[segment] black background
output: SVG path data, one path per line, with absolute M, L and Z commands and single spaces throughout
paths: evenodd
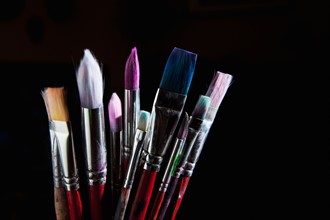
M 0 1 L 0 56 L 1 86 L 0 155 L 2 192 L 1 197 L 1 219 L 54 219 L 53 195 L 48 121 L 45 107 L 40 93 L 43 88 L 51 86 L 65 86 L 68 91 L 69 110 L 77 149 L 81 146 L 79 98 L 75 78 L 75 71 L 83 54 L 83 49 L 90 48 L 102 65 L 105 81 L 104 103 L 106 107 L 112 92 L 117 92 L 123 99 L 124 75 L 124 65 L 132 47 L 137 46 L 141 73 L 141 109 L 150 111 L 153 99 L 159 84 L 166 60 L 174 46 L 197 53 L 198 57 L 194 77 L 189 91 L 185 111 L 191 112 L 199 95 L 204 94 L 216 70 L 232 74 L 234 79 L 220 107 L 180 209 L 177 219 L 248 219 L 297 219 L 302 216 L 311 219 L 328 219 L 329 202 L 328 191 L 323 188 L 328 181 L 328 153 L 327 134 L 329 117 L 320 116 L 328 109 L 328 92 L 322 78 L 328 71 L 328 4 L 315 1 L 143 1 L 101 1 L 97 3 L 90 1 Z M 325 94 L 327 99 L 318 99 Z M 78 158 L 82 156 L 78 149 Z

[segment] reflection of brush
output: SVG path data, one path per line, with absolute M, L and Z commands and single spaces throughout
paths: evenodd
M 62 179 L 66 192 L 70 218 L 72 220 L 82 220 L 82 203 L 80 193 L 79 177 L 78 172 L 76 160 L 75 151 L 72 132 L 71 125 L 69 118 L 69 114 L 67 104 L 66 95 L 65 91 L 63 87 L 59 87 L 57 88 L 46 88 L 42 93 L 42 95 L 46 104 L 49 120 L 49 125 L 51 133 L 51 142 L 55 148 L 53 148 L 55 156 L 58 152 L 59 160 L 58 162 L 55 158 L 54 163 L 60 166 L 64 175 Z
M 155 197 L 155 200 L 152 207 L 149 215 L 149 219 L 157 219 L 158 214 L 161 206 L 170 181 L 171 176 L 177 164 L 181 157 L 183 148 L 188 134 L 189 116 L 187 112 L 185 112 L 184 116 L 181 122 L 181 125 L 178 131 L 176 139 L 168 162 L 159 188 Z
M 125 176 L 121 193 L 120 198 L 118 201 L 115 213 L 114 220 L 122 220 L 124 219 L 127 206 L 131 191 L 134 180 L 135 174 L 140 156 L 142 148 L 145 135 L 148 129 L 148 125 L 150 116 L 150 113 L 144 110 L 140 111 L 140 116 L 138 122 L 134 140 L 131 153 L 132 153 L 128 164 L 127 171 Z
M 191 115 L 189 122 L 189 128 L 187 137 L 181 157 L 177 165 L 173 171 L 171 176 L 169 182 L 168 190 L 165 196 L 164 201 L 161 207 L 158 215 L 157 220 L 160 220 L 164 218 L 167 209 L 169 205 L 173 195 L 179 178 L 183 168 L 191 151 L 193 146 L 200 131 L 207 112 L 210 106 L 211 98 L 204 95 L 200 95 L 198 100 Z
M 184 50 L 178 48 L 174 48 L 171 53 L 166 63 L 160 85 L 155 97 L 151 113 L 150 130 L 147 136 L 151 135 L 146 150 L 148 154 L 146 155 L 141 174 L 139 176 L 140 179 L 138 184 L 136 194 L 132 206 L 129 219 L 144 219 L 148 208 L 157 174 L 159 172 L 163 157 L 167 149 L 180 117 L 184 106 L 193 76 L 197 58 L 197 54 Z
M 131 154 L 131 151 L 134 140 L 134 135 L 137 124 L 140 108 L 140 87 L 139 89 L 140 74 L 139 63 L 136 46 L 131 51 L 131 52 L 126 62 L 125 69 L 125 82 L 124 105 L 124 130 L 123 137 L 124 141 L 123 164 L 123 173 L 125 173 L 127 168 L 127 164 Z
M 208 96 L 211 98 L 211 103 L 206 115 L 200 132 L 196 140 L 190 153 L 186 163 L 181 173 L 180 182 L 177 187 L 178 191 L 178 195 L 175 195 L 175 198 L 173 198 L 173 205 L 166 215 L 171 219 L 174 220 L 176 216 L 187 188 L 189 181 L 197 162 L 199 158 L 208 134 L 212 125 L 220 105 L 232 81 L 232 75 L 224 73 L 217 71 L 213 78 L 209 87 L 206 94 Z
M 84 49 L 84 56 L 80 63 L 76 76 L 79 92 L 81 108 L 82 126 L 82 133 L 86 167 L 88 180 L 88 188 L 91 220 L 102 220 L 102 201 L 103 201 L 107 170 L 106 149 L 104 112 L 103 107 L 103 80 L 101 71 L 99 65 L 94 57 L 88 49 Z
M 109 117 L 110 131 L 110 184 L 111 188 L 112 208 L 112 213 L 119 197 L 122 182 L 122 157 L 121 159 L 122 153 L 122 106 L 121 101 L 117 93 L 113 93 L 109 101 L 108 108 Z

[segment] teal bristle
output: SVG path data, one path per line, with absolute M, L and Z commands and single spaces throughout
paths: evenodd
M 192 79 L 194 74 L 196 63 L 197 58 L 197 54 L 181 49 L 175 47 L 168 58 L 165 66 L 162 78 L 160 84 L 160 88 L 169 91 L 181 94 L 187 95 L 189 90 Z
M 207 96 L 203 95 L 200 95 L 198 100 L 196 104 L 192 113 L 192 117 L 198 118 L 203 120 L 205 117 L 209 107 L 210 107 L 211 102 L 211 98 Z

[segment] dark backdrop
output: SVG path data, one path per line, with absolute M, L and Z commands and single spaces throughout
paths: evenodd
M 54 210 L 48 121 L 44 104 L 40 94 L 42 88 L 50 86 L 65 86 L 68 90 L 69 109 L 74 131 L 75 144 L 79 150 L 81 144 L 79 99 L 75 79 L 75 71 L 85 48 L 89 48 L 102 64 L 105 80 L 104 104 L 108 102 L 112 92 L 117 92 L 123 99 L 124 75 L 124 65 L 132 47 L 137 46 L 141 72 L 141 108 L 149 111 L 164 68 L 165 62 L 174 46 L 198 53 L 197 65 L 185 108 L 190 113 L 199 95 L 204 94 L 216 70 L 232 74 L 234 79 L 221 105 L 181 206 L 177 219 L 213 219 L 295 219 L 299 216 L 308 216 L 312 219 L 327 219 L 319 217 L 329 208 L 327 192 L 322 190 L 328 180 L 328 156 L 328 151 L 314 150 L 321 146 L 327 147 L 323 139 L 326 129 L 321 129 L 318 139 L 311 140 L 308 122 L 322 120 L 322 124 L 330 121 L 317 114 L 311 119 L 305 110 L 309 107 L 330 110 L 315 104 L 316 97 L 311 94 L 312 86 L 320 84 L 320 76 L 327 71 L 328 53 L 328 4 L 312 1 L 205 1 L 201 0 L 171 1 L 102 1 L 98 2 L 73 0 L 69 1 L 32 1 L 17 0 L 0 2 L 0 25 L 1 117 L 0 123 L 1 169 L 1 182 L 3 186 L 1 194 L 1 219 L 55 219 Z M 319 86 L 321 94 L 329 94 L 322 89 L 327 87 Z M 319 125 L 313 124 L 312 130 L 318 130 Z

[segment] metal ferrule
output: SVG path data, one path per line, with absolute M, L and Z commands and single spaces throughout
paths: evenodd
M 139 113 L 140 111 L 140 91 L 139 89 L 135 90 L 129 90 L 125 89 L 124 96 L 124 133 L 123 137 L 124 149 L 123 156 L 124 154 L 124 159 L 129 159 L 130 156 L 132 152 L 131 151 L 134 141 L 134 134 L 137 127 Z
M 172 152 L 170 156 L 169 161 L 163 176 L 162 181 L 159 188 L 159 191 L 164 192 L 166 192 L 171 178 L 171 175 L 176 166 L 176 162 L 177 163 L 181 156 L 181 152 L 185 142 L 185 140 L 181 139 L 176 139 Z
M 107 156 L 105 134 L 105 126 L 104 117 L 103 106 L 96 109 L 81 108 L 82 120 L 82 135 L 84 148 L 85 152 L 86 166 L 87 170 L 88 184 L 91 185 L 105 184 L 106 180 L 107 170 Z
M 134 137 L 135 140 L 132 147 L 132 155 L 130 159 L 129 158 L 129 163 L 127 168 L 127 172 L 123 183 L 123 187 L 126 188 L 131 188 L 133 184 L 135 174 L 138 164 L 142 149 L 143 145 L 143 141 L 145 137 L 146 133 L 146 132 L 139 129 L 137 129 Z
M 63 187 L 62 177 L 63 177 L 61 165 L 60 157 L 58 149 L 58 143 L 55 139 L 55 132 L 53 127 L 51 124 L 51 122 L 48 123 L 50 123 L 49 127 L 50 127 L 49 131 L 50 131 L 51 152 L 52 158 L 52 165 L 53 181 L 54 187 L 58 188 Z
M 121 156 L 122 138 L 122 131 L 115 132 L 111 131 L 110 134 L 110 150 L 111 160 L 110 162 L 111 166 L 110 171 L 111 169 L 111 177 L 110 182 L 111 180 L 111 185 L 116 189 L 120 189 L 121 185 L 122 173 L 122 160 Z
M 202 127 L 192 148 L 190 153 L 184 166 L 181 172 L 181 175 L 184 176 L 191 176 L 202 151 L 206 138 L 213 123 L 213 121 L 208 120 L 204 120 L 202 126 Z
M 183 109 L 187 96 L 182 94 L 166 91 L 167 90 L 158 89 L 155 98 L 151 114 L 150 125 L 150 138 L 149 144 L 147 148 L 148 155 L 146 156 L 146 160 L 144 164 L 144 169 L 158 172 L 160 168 L 162 161 L 172 137 L 177 125 Z
M 73 139 L 71 126 L 70 122 L 62 121 L 58 121 L 52 120 L 54 121 L 50 121 L 50 129 L 54 132 L 52 136 L 53 139 L 52 142 L 57 148 L 60 161 L 60 165 L 62 169 L 63 173 L 63 183 L 65 187 L 68 191 L 79 189 L 79 178 L 77 164 L 75 156 L 74 144 Z

